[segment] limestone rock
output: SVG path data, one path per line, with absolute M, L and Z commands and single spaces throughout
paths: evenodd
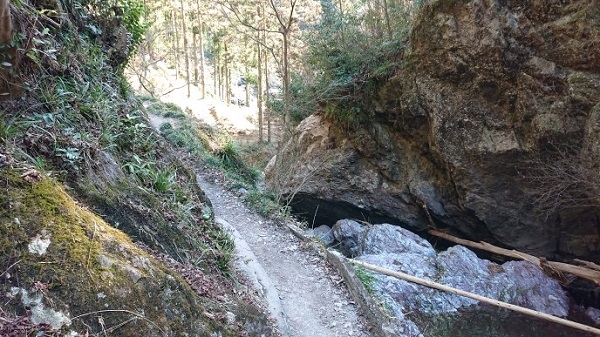
M 388 230 L 386 242 L 395 242 L 394 248 L 387 251 L 379 250 L 375 240 L 375 247 L 368 247 L 373 240 L 365 239 L 363 251 L 372 253 L 359 256 L 358 260 L 432 281 L 494 299 L 522 306 L 560 317 L 566 317 L 569 312 L 569 300 L 566 293 L 557 281 L 545 275 L 539 267 L 527 261 L 510 261 L 501 265 L 479 258 L 470 250 L 461 246 L 454 246 L 438 254 L 433 249 L 429 243 L 413 233 L 402 229 L 390 234 L 391 225 L 374 225 L 366 235 L 366 239 Z M 474 300 L 450 293 L 436 290 L 395 278 L 375 273 L 371 273 L 375 280 L 372 284 L 375 295 L 382 300 L 398 322 L 398 331 L 403 331 L 405 336 L 421 336 L 421 329 L 414 330 L 415 326 L 428 329 L 428 336 L 446 336 L 439 330 L 449 326 L 468 325 L 472 318 L 481 315 L 486 315 L 494 310 L 480 305 Z M 470 332 L 478 331 L 474 326 L 479 325 L 486 326 L 490 329 L 485 335 L 520 336 L 520 327 L 498 329 L 497 326 L 505 326 L 514 316 L 492 315 L 472 324 Z M 538 327 L 547 323 L 533 321 L 532 324 Z M 530 336 L 546 336 L 540 332 L 536 332 Z M 549 336 L 560 336 L 554 333 Z
M 563 200 L 555 199 L 559 207 L 548 212 L 539 209 L 548 206 L 534 203 L 545 190 L 530 176 L 536 157 L 552 165 L 555 147 L 576 148 L 582 158 L 600 158 L 600 130 L 598 123 L 600 100 L 600 48 L 592 44 L 600 40 L 600 18 L 598 0 L 575 0 L 567 4 L 557 1 L 510 1 L 490 0 L 448 1 L 436 0 L 423 7 L 412 30 L 401 68 L 390 78 L 375 85 L 374 95 L 361 97 L 368 115 L 361 127 L 345 128 L 318 113 L 304 120 L 283 145 L 277 157 L 266 172 L 267 185 L 280 193 L 295 196 L 293 204 L 299 213 L 314 215 L 318 224 L 331 224 L 342 218 L 364 219 L 374 223 L 389 222 L 413 229 L 426 229 L 433 222 L 439 227 L 449 227 L 474 240 L 483 240 L 539 255 L 568 254 L 599 262 L 600 244 L 599 201 L 593 191 L 584 207 L 560 207 Z M 598 181 L 597 175 L 583 181 Z
M 378 224 L 369 229 L 362 245 L 362 254 L 383 254 L 387 253 L 394 254 L 398 254 L 406 252 L 411 252 L 426 257 L 431 257 L 436 255 L 435 250 L 428 241 L 413 233 L 403 228 L 389 224 Z
M 335 239 L 332 228 L 326 225 L 321 225 L 313 230 L 314 235 L 320 240 L 327 246 L 332 245 L 335 241 Z

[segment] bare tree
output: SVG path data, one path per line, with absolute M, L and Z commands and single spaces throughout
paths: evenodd
M 197 35 L 199 35 L 199 31 L 198 26 L 193 26 L 192 29 L 192 44 L 194 67 L 193 65 L 194 71 L 194 84 L 198 86 L 198 70 L 199 66 L 198 62 L 197 41 Z
M 257 6 L 257 13 L 258 17 L 261 22 L 261 30 L 257 30 L 257 54 L 258 62 L 257 60 L 258 70 L 258 81 L 257 85 L 258 89 L 257 100 L 258 110 L 259 138 L 259 142 L 263 142 L 264 139 L 263 134 L 263 80 L 262 76 L 263 74 L 261 69 L 262 65 L 262 50 L 260 41 L 262 41 L 262 36 L 260 36 L 264 34 L 264 20 L 262 17 L 264 14 L 261 7 L 262 3 Z
M 181 19 L 183 39 L 183 43 L 185 63 L 186 71 L 187 93 L 187 97 L 190 97 L 190 81 L 189 56 L 188 46 L 187 33 L 185 15 L 184 8 L 184 4 L 183 0 L 180 1 Z
M 231 100 L 231 69 L 230 65 L 232 57 L 230 53 L 229 52 L 227 42 L 225 42 L 225 60 L 224 64 L 225 84 L 225 97 L 227 104 L 230 104 Z
M 265 100 L 265 106 L 267 107 L 267 111 L 265 111 L 265 115 L 267 120 L 267 140 L 270 144 L 272 140 L 272 138 L 271 117 L 268 109 L 269 103 L 269 95 L 270 89 L 269 78 L 268 55 L 269 54 L 265 53 L 264 61 L 265 65 L 264 64 L 265 78 L 265 93 L 266 91 Z
M 200 0 L 196 0 L 197 11 L 198 15 L 198 30 L 200 50 L 200 75 L 201 97 L 203 100 L 206 96 L 205 79 L 205 69 L 204 46 L 204 22 L 202 19 L 200 8 Z
M 178 69 L 179 59 L 179 53 L 180 49 L 179 42 L 179 35 L 177 19 L 177 12 L 178 11 L 174 10 L 170 13 L 172 13 L 172 27 L 174 27 L 174 48 L 173 53 L 174 51 L 175 67 L 175 71 L 176 79 L 178 78 L 179 68 Z
M 393 34 L 391 26 L 389 10 L 389 8 L 387 0 L 382 0 L 382 9 L 384 16 L 387 34 L 388 34 L 388 38 L 390 38 L 391 39 Z
M 221 4 L 229 13 L 233 13 L 237 21 L 245 27 L 252 29 L 256 31 L 260 30 L 264 33 L 273 33 L 280 34 L 282 38 L 282 52 L 281 56 L 282 64 L 280 69 L 282 74 L 284 97 L 285 95 L 284 121 L 287 126 L 290 122 L 290 110 L 291 102 L 290 79 L 290 55 L 289 51 L 290 47 L 290 39 L 293 27 L 295 21 L 294 17 L 297 0 L 289 0 L 289 6 L 282 6 L 279 1 L 273 0 L 268 0 L 269 6 L 272 12 L 278 27 L 276 31 L 260 26 L 260 22 L 256 23 L 249 22 L 240 10 L 238 4 L 227 0 L 223 0 Z M 264 43 L 260 38 L 256 41 L 269 50 L 276 60 L 280 57 L 275 55 L 275 51 Z M 266 17 L 266 10 L 263 10 L 263 17 Z
M 294 20 L 294 13 L 296 6 L 297 0 L 290 0 L 289 12 L 284 13 L 279 10 L 279 6 L 277 5 L 275 0 L 269 0 L 269 3 L 274 12 L 279 25 L 279 31 L 283 38 L 283 75 L 282 73 L 283 81 L 283 87 L 285 99 L 284 118 L 284 123 L 289 126 L 290 122 L 290 112 L 291 100 L 290 81 L 289 60 L 290 62 L 289 53 L 289 42 Z
M 594 159 L 584 150 L 572 147 L 552 147 L 549 154 L 544 158 L 540 157 L 526 161 L 527 168 L 522 175 L 532 187 L 533 203 L 538 213 L 546 219 L 566 209 L 596 207 L 600 206 L 600 179 Z

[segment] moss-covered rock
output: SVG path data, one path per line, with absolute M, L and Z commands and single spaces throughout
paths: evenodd
M 242 325 L 261 326 L 260 314 L 246 305 L 232 301 L 229 309 L 211 300 L 199 297 L 181 277 L 133 243 L 126 234 L 108 225 L 100 218 L 81 206 L 68 195 L 60 184 L 32 173 L 23 176 L 15 170 L 5 168 L 0 170 L 0 183 L 5 191 L 0 196 L 0 257 L 2 274 L 0 281 L 0 300 L 4 305 L 3 310 L 25 316 L 29 310 L 33 323 L 47 322 L 57 329 L 99 333 L 105 331 L 122 336 L 203 336 L 215 333 L 226 336 L 244 335 Z M 225 319 L 228 310 L 233 311 L 235 319 Z
M 50 324 L 55 328 L 120 336 L 272 335 L 264 315 L 250 302 L 233 295 L 234 281 L 225 278 L 234 242 L 212 220 L 210 204 L 195 182 L 196 173 L 149 125 L 143 107 L 132 94 L 121 72 L 144 29 L 139 20 L 143 8 L 141 1 L 127 1 L 128 9 L 123 21 L 114 21 L 113 9 L 122 1 L 75 1 L 69 6 L 56 6 L 57 1 L 41 1 L 32 6 L 13 6 L 14 39 L 19 48 L 16 55 L 22 61 L 11 69 L 27 85 L 20 98 L 0 101 L 0 264 L 0 315 Z M 61 25 L 48 25 L 47 12 Z

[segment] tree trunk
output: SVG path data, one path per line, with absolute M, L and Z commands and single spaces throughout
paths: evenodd
M 182 18 L 181 19 L 183 39 L 184 56 L 185 60 L 187 92 L 187 97 L 191 97 L 190 86 L 190 78 L 189 59 L 189 55 L 187 35 L 185 16 L 183 0 L 181 0 L 180 3 L 181 14 Z
M 386 28 L 388 34 L 388 38 L 391 39 L 393 34 L 392 31 L 391 26 L 389 13 L 389 9 L 388 5 L 387 0 L 383 0 L 383 11 L 385 20 Z
M 290 87 L 289 64 L 288 46 L 289 42 L 288 40 L 289 36 L 289 26 L 287 30 L 286 28 L 283 33 L 283 76 L 283 83 L 285 99 L 284 118 L 284 122 L 287 128 L 291 121 L 290 114 L 291 96 Z
M 261 41 L 262 43 L 261 34 L 261 30 L 257 30 L 257 56 L 258 58 L 257 63 L 258 81 L 257 85 L 258 89 L 257 97 L 258 117 L 259 138 L 259 142 L 262 143 L 264 139 L 263 134 L 263 104 L 262 67 L 262 54 Z M 257 12 L 259 19 L 261 16 L 261 10 L 260 5 L 257 8 Z M 262 23 L 261 28 L 262 30 Z
M 272 139 L 271 118 L 269 108 L 270 92 L 269 94 L 270 87 L 269 83 L 268 60 L 268 53 L 265 52 L 264 66 L 265 76 L 265 89 L 266 93 L 265 98 L 265 103 L 266 109 L 265 114 L 267 121 L 267 140 L 270 144 Z M 263 39 L 265 39 L 265 37 L 263 34 Z
M 226 42 L 224 46 L 225 54 L 224 70 L 225 80 L 225 89 L 224 87 L 225 92 L 224 94 L 227 105 L 229 105 L 231 101 L 231 77 L 230 62 L 230 58 L 228 50 L 227 44 Z
M 200 77 L 201 93 L 202 91 L 201 98 L 205 100 L 206 94 L 205 73 L 205 67 L 204 46 L 204 35 L 203 22 L 201 22 L 200 25 L 200 37 L 199 41 L 200 47 Z
M 294 20 L 293 16 L 297 0 L 290 0 L 290 4 L 291 6 L 289 14 L 285 19 L 278 10 L 278 7 L 274 0 L 269 0 L 270 5 L 274 11 L 279 24 L 279 31 L 283 37 L 283 86 L 285 98 L 284 117 L 284 121 L 286 130 L 291 120 L 290 115 L 291 98 L 290 85 L 289 62 L 289 38 L 291 33 Z
M 194 85 L 198 85 L 198 64 L 197 45 L 197 41 L 196 43 L 197 38 L 196 36 L 197 34 L 194 30 L 192 36 L 193 37 L 192 44 L 193 54 L 192 52 L 194 64 Z
M 247 74 L 248 76 L 249 72 L 248 60 L 245 60 L 244 64 L 245 72 L 245 76 L 246 76 L 244 85 L 245 89 L 245 105 L 246 107 L 250 107 L 250 85 L 248 81 Z M 247 50 L 247 48 L 248 40 L 246 36 L 244 39 L 244 49 Z
M 227 66 L 226 75 L 226 97 L 228 104 L 231 102 L 231 70 L 229 62 L 228 62 L 226 68 Z
M 213 82 L 215 91 L 214 95 L 220 99 L 221 97 L 221 55 L 219 51 L 218 51 L 216 52 L 215 53 L 215 64 L 213 68 Z
M 206 94 L 205 85 L 205 71 L 204 48 L 204 26 L 203 21 L 200 15 L 201 11 L 200 10 L 200 0 L 196 0 L 196 4 L 197 8 L 199 24 L 199 33 L 200 55 L 200 77 L 201 95 L 201 99 L 205 99 Z
M 225 101 L 224 94 L 224 83 L 226 79 L 225 72 L 225 68 L 224 63 L 225 65 L 225 61 L 222 57 L 221 60 L 221 64 L 219 72 L 219 99 L 224 102 Z
M 341 35 L 342 45 L 345 45 L 344 19 L 344 11 L 343 4 L 342 0 L 339 0 L 340 21 L 340 28 Z
M 214 96 L 217 96 L 218 92 L 217 77 L 218 70 L 219 68 L 218 55 L 216 52 L 214 56 L 213 76 L 213 88 Z
M 269 108 L 269 102 L 270 96 L 269 89 L 269 74 L 268 61 L 269 53 L 265 49 L 264 60 L 264 76 L 265 88 L 263 97 L 265 109 L 263 112 L 263 116 L 265 116 L 267 121 L 267 140 L 270 144 L 272 138 L 271 119 Z M 266 39 L 267 35 L 266 32 L 261 35 L 263 45 L 266 45 Z M 264 3 L 265 2 L 261 1 L 261 9 L 264 16 L 265 10 Z M 262 27 L 264 30 L 266 23 L 266 16 L 262 22 Z
M 175 31 L 175 51 L 174 49 L 175 57 L 175 69 L 176 79 L 178 79 L 179 71 L 179 48 L 180 50 L 179 41 L 179 34 L 177 20 L 177 11 L 173 10 L 173 24 Z

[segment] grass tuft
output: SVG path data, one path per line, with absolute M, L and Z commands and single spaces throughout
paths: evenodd
M 374 287 L 376 280 L 374 276 L 363 268 L 359 266 L 354 266 L 355 272 L 355 274 L 364 286 L 368 293 L 373 294 L 374 292 Z

